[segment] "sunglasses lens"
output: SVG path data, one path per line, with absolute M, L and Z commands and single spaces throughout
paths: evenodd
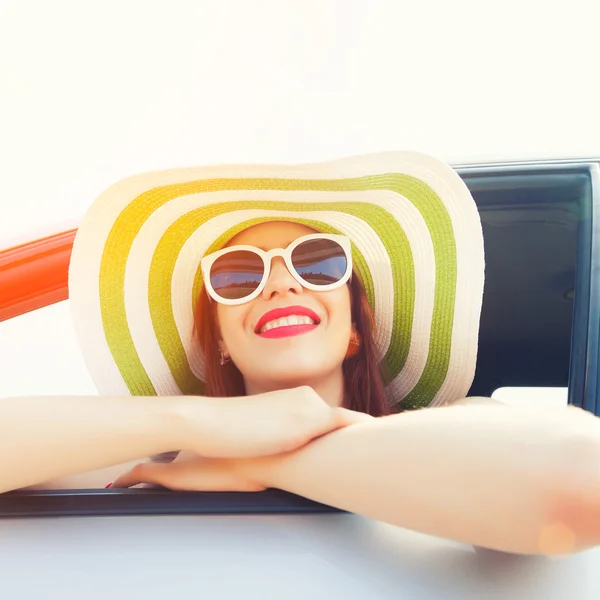
M 212 265 L 210 273 L 210 281 L 215 292 L 224 299 L 231 300 L 245 298 L 254 292 L 258 287 L 264 275 L 264 263 L 260 256 L 250 251 L 234 251 L 218 258 Z
M 292 263 L 298 274 L 307 282 L 314 285 L 326 286 L 337 282 L 343 277 L 347 270 L 348 262 L 345 251 L 337 242 L 327 239 L 314 239 L 302 243 L 296 247 L 292 253 Z

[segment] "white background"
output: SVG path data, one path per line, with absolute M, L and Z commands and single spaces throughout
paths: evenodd
M 600 156 L 600 34 L 600 1 L 504 0 L 500 2 L 461 0 L 301 0 L 140 1 L 136 0 L 0 0 L 0 157 L 2 185 L 0 200 L 0 248 L 75 224 L 98 193 L 118 179 L 142 171 L 208 163 L 317 161 L 373 151 L 413 149 L 435 154 L 453 163 L 501 158 Z M 0 324 L 0 396 L 28 393 L 94 393 L 70 329 L 68 303 Z

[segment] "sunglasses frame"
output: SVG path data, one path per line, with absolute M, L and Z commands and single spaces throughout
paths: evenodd
M 265 251 L 255 246 L 245 245 L 238 245 L 222 249 L 203 257 L 201 263 L 204 284 L 207 292 L 212 299 L 219 303 L 232 306 L 244 304 L 251 301 L 260 295 L 266 285 L 270 275 L 272 259 L 277 256 L 282 257 L 290 274 L 305 288 L 314 291 L 329 291 L 339 288 L 351 280 L 352 272 L 352 252 L 350 239 L 346 236 L 333 234 L 309 234 L 296 239 L 284 249 L 278 248 Z M 227 299 L 222 297 L 213 289 L 210 279 L 210 271 L 215 261 L 222 256 L 235 251 L 250 251 L 259 256 L 263 261 L 264 267 L 263 276 L 256 290 L 249 295 L 239 299 Z M 292 253 L 300 244 L 316 239 L 326 239 L 334 241 L 342 247 L 346 256 L 347 264 L 346 272 L 340 279 L 334 283 L 326 285 L 315 285 L 305 281 L 296 271 L 292 263 Z

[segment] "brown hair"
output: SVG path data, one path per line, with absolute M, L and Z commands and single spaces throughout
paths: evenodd
M 345 395 L 344 407 L 376 416 L 391 414 L 383 382 L 383 376 L 378 363 L 375 343 L 373 338 L 374 318 L 364 288 L 357 275 L 353 272 L 350 287 L 352 319 L 361 342 L 357 353 L 345 359 L 342 366 L 344 379 Z M 242 396 L 246 394 L 242 374 L 231 361 L 221 366 L 218 348 L 218 335 L 214 306 L 203 288 L 196 306 L 195 323 L 195 335 L 201 346 L 206 360 L 205 394 L 210 397 L 223 397 Z

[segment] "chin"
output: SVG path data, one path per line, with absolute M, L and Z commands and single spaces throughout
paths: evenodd
M 260 379 L 269 382 L 269 387 L 291 388 L 306 385 L 310 385 L 310 383 L 330 376 L 337 368 L 341 368 L 341 361 L 339 365 L 327 364 L 325 360 L 317 361 L 313 359 L 309 364 L 298 361 L 291 365 L 282 366 L 271 368 L 259 375 Z

